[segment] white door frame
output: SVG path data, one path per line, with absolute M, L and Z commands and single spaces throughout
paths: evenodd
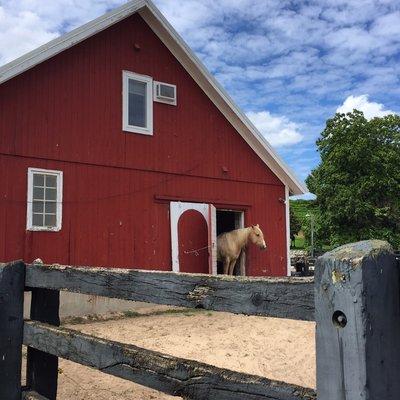
M 173 272 L 180 272 L 179 257 L 179 246 L 178 223 L 180 218 L 183 213 L 189 210 L 194 210 L 200 212 L 203 216 L 207 224 L 209 235 L 209 241 L 210 248 L 208 252 L 211 256 L 212 274 L 217 274 L 216 261 L 216 242 L 215 211 L 215 207 L 210 204 L 202 203 L 176 202 L 170 202 L 171 236 L 172 269 Z
M 212 204 L 208 204 L 209 209 L 208 218 L 208 231 L 209 235 L 208 244 L 210 246 L 209 251 L 209 272 L 213 275 L 217 275 L 217 236 L 216 232 L 217 228 L 216 213 L 216 207 Z
M 239 263 L 240 261 L 240 275 L 242 276 L 246 276 L 246 252 L 244 251 L 241 252 Z M 243 228 L 245 227 L 244 222 L 244 211 L 236 211 L 241 214 L 239 214 L 239 223 L 237 228 L 235 229 Z M 237 222 L 236 220 L 235 223 Z
M 285 186 L 285 209 L 286 231 L 286 244 L 287 250 L 286 248 L 287 258 L 287 276 L 291 276 L 291 270 L 290 249 L 291 243 L 290 222 L 290 207 L 289 190 L 288 186 Z

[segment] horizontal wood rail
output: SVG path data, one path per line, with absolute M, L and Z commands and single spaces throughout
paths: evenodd
M 316 398 L 314 390 L 255 376 L 216 367 L 199 362 L 180 358 L 126 344 L 99 338 L 69 329 L 61 328 L 34 321 L 26 321 L 24 325 L 23 341 L 25 345 L 30 346 L 38 350 L 82 364 L 112 375 L 173 395 L 187 397 L 191 399 L 208 400 L 289 400 L 312 399 Z
M 312 278 L 257 278 L 222 276 L 213 276 L 201 274 L 191 274 L 108 268 L 79 267 L 33 264 L 26 267 L 26 286 L 30 287 L 69 291 L 93 295 L 97 295 L 122 299 L 193 308 L 201 308 L 218 311 L 301 320 L 314 320 L 314 286 Z

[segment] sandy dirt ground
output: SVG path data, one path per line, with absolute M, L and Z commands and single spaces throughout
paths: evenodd
M 193 310 L 167 310 L 163 308 L 151 307 L 141 315 L 115 320 L 66 325 L 67 327 L 97 336 L 135 345 L 180 357 L 196 360 L 217 366 L 241 372 L 249 373 L 308 387 L 315 388 L 315 323 L 306 322 Z M 179 399 L 88 368 L 65 360 L 60 360 L 58 400 L 123 400 L 127 399 L 144 400 L 156 399 L 160 400 Z

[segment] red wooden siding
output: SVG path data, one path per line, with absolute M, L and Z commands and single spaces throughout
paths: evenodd
M 245 224 L 258 223 L 263 228 L 268 244 L 267 253 L 249 248 L 247 272 L 254 275 L 286 275 L 285 205 L 278 200 L 285 197 L 284 186 L 249 147 L 146 24 L 137 14 L 1 85 L 0 92 L 0 261 L 21 258 L 30 261 L 38 256 L 47 262 L 151 268 L 171 270 L 171 251 L 168 202 L 156 200 L 155 195 L 190 201 L 194 199 L 221 204 L 246 204 Z M 154 102 L 154 137 L 122 132 L 122 69 L 149 75 L 158 80 L 177 85 L 178 103 L 176 107 Z M 62 170 L 64 174 L 63 226 L 60 232 L 26 232 L 27 171 L 28 167 Z M 134 50 L 134 43 L 140 44 L 141 51 Z
M 179 253 L 179 266 L 181 272 L 200 273 L 209 273 L 208 238 L 208 229 L 207 222 L 202 214 L 195 210 L 186 210 L 180 217 L 178 223 Z

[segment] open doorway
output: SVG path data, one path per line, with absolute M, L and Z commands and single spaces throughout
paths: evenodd
M 244 212 L 240 211 L 224 209 L 216 209 L 216 231 L 217 236 L 225 232 L 245 227 L 244 226 Z M 245 270 L 245 253 L 242 252 L 235 266 L 234 271 L 234 275 L 246 275 Z M 222 275 L 223 271 L 223 267 L 221 262 L 218 262 L 217 267 L 217 273 Z

